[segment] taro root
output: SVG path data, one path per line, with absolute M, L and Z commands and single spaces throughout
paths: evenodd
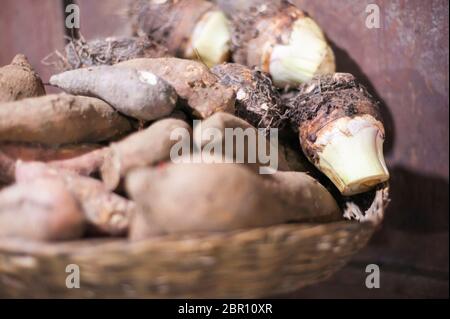
M 389 174 L 384 160 L 383 147 L 385 132 L 377 103 L 364 87 L 356 81 L 353 75 L 345 73 L 337 73 L 316 78 L 309 83 L 301 85 L 297 94 L 288 98 L 286 102 L 293 110 L 294 114 L 293 118 L 294 124 L 298 128 L 301 147 L 308 158 L 318 169 L 327 175 L 343 195 L 351 195 L 364 192 L 389 179 Z
M 0 68 L 0 102 L 8 102 L 20 100 L 26 98 L 45 95 L 45 90 L 42 82 L 40 78 L 29 63 L 26 57 L 18 53 L 10 64 Z
M 310 80 L 315 75 L 327 74 L 335 72 L 335 61 L 334 54 L 327 41 L 321 29 L 316 22 L 296 7 L 286 1 L 250 1 L 245 6 L 238 2 L 236 6 L 228 5 L 227 10 L 232 19 L 232 48 L 234 61 L 251 67 L 257 67 L 271 75 L 275 85 L 279 87 L 294 86 Z
M 178 97 L 174 88 L 165 81 L 151 72 L 143 70 L 138 70 L 131 68 L 116 68 L 112 66 L 95 66 L 97 67 L 84 68 L 68 71 L 55 75 L 50 78 L 50 84 L 62 89 L 67 92 L 76 95 L 81 95 L 99 98 L 103 100 L 120 112 L 124 114 L 143 121 L 151 121 L 169 115 L 174 110 Z
M 165 0 L 161 1 L 140 1 L 134 10 L 137 17 L 139 31 L 167 47 L 170 54 L 183 58 L 195 59 L 197 57 L 208 66 L 212 66 L 228 60 L 229 57 L 231 37 L 229 29 L 229 22 L 225 16 L 213 3 L 203 0 Z
M 66 64 L 65 69 L 75 69 L 85 67 L 104 65 L 111 65 L 132 59 L 141 58 L 155 58 L 167 56 L 167 49 L 161 45 L 145 37 L 109 37 L 104 39 L 98 39 L 87 42 L 84 38 L 71 41 L 65 48 L 66 56 L 64 60 Z
M 231 87 L 236 92 L 235 114 L 244 119 L 257 128 L 281 128 L 286 121 L 285 108 L 280 99 L 279 93 L 273 86 L 270 77 L 263 72 L 251 69 L 242 65 L 233 63 L 227 63 L 213 67 L 211 72 L 218 76 L 221 84 Z

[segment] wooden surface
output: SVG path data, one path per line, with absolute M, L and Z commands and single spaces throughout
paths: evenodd
M 448 107 L 448 57 L 449 51 L 448 28 L 448 1 L 442 0 L 423 1 L 419 0 L 321 0 L 296 0 L 299 6 L 309 12 L 323 27 L 335 49 L 339 70 L 353 73 L 366 84 L 381 102 L 387 131 L 386 155 L 392 178 L 392 202 L 382 229 L 376 235 L 369 246 L 354 258 L 352 262 L 335 276 L 326 282 L 283 297 L 293 298 L 322 297 L 338 298 L 354 297 L 399 298 L 422 297 L 448 297 L 449 244 L 448 231 L 449 120 Z M 46 54 L 63 45 L 63 32 L 61 2 L 57 0 L 42 0 L 38 2 L 29 0 L 3 0 L 0 12 L 0 65 L 7 64 L 17 52 L 25 53 L 44 79 L 48 79 L 49 71 L 38 63 Z M 122 1 L 115 0 L 101 1 L 80 0 L 82 32 L 87 38 L 115 35 L 126 35 L 131 31 L 123 16 Z M 371 263 L 377 263 L 381 269 L 381 288 L 370 290 L 365 287 L 365 266 Z M 381 15 L 381 29 L 368 29 L 365 25 L 367 14 L 365 10 L 368 3 L 374 3 L 379 6 Z

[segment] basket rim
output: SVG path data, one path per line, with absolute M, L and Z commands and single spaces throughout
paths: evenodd
M 108 251 L 138 251 L 149 250 L 183 244 L 193 247 L 200 245 L 206 242 L 213 245 L 227 244 L 234 241 L 249 240 L 257 238 L 275 236 L 278 234 L 290 234 L 294 235 L 309 232 L 314 235 L 321 234 L 324 236 L 327 232 L 344 227 L 347 227 L 351 231 L 360 230 L 361 227 L 375 229 L 377 225 L 368 221 L 344 220 L 326 223 L 299 223 L 281 224 L 265 227 L 236 230 L 228 232 L 206 233 L 198 233 L 179 235 L 168 235 L 146 239 L 134 242 L 124 238 L 116 238 L 86 239 L 73 241 L 59 242 L 40 242 L 16 238 L 6 238 L 0 239 L 0 254 L 7 252 L 20 254 L 41 255 L 84 255 L 97 254 Z

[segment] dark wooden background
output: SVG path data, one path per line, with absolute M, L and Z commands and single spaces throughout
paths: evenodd
M 447 0 L 391 0 L 297 0 L 296 2 L 322 25 L 336 52 L 339 71 L 347 71 L 355 74 L 365 83 L 381 102 L 386 123 L 388 140 L 386 146 L 387 161 L 392 175 L 392 202 L 382 229 L 375 236 L 368 247 L 352 259 L 350 264 L 328 281 L 285 296 L 276 296 L 286 298 L 326 297 L 335 298 L 374 298 L 448 297 L 449 249 L 449 196 L 449 101 L 448 91 L 449 87 L 448 69 L 449 63 L 449 5 Z M 8 64 L 17 52 L 25 53 L 46 82 L 52 70 L 40 63 L 42 58 L 56 49 L 60 50 L 64 47 L 63 0 L 2 0 L 0 4 L 0 65 Z M 86 38 L 115 35 L 126 35 L 131 31 L 125 16 L 126 1 L 116 0 L 78 0 L 81 10 L 81 31 Z M 381 288 L 369 290 L 365 286 L 365 266 L 373 262 L 381 267 Z M 367 14 L 365 10 L 368 3 L 375 3 L 379 6 L 381 15 L 381 29 L 368 29 L 365 25 Z

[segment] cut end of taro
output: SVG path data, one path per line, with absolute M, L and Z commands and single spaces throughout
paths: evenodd
M 269 71 L 273 79 L 274 84 L 280 87 L 287 86 L 294 86 L 311 80 L 314 76 L 334 73 L 336 68 L 334 54 L 325 37 L 321 29 L 313 19 L 304 16 L 299 18 L 293 24 L 291 33 L 287 44 L 278 44 L 273 47 L 270 59 Z
M 229 22 L 223 12 L 219 11 L 210 11 L 203 16 L 197 24 L 193 32 L 190 45 L 186 53 L 186 57 L 195 59 L 199 57 L 208 67 L 210 67 L 227 61 L 230 55 L 231 35 L 229 28 Z
M 389 173 L 385 163 L 383 152 L 384 134 L 384 129 L 382 123 L 370 116 L 365 115 L 352 118 L 347 117 L 341 118 L 328 124 L 318 132 L 314 146 L 317 150 L 317 159 L 314 163 L 320 170 L 326 174 L 344 196 L 349 196 L 368 191 L 375 186 L 388 180 L 389 178 Z

